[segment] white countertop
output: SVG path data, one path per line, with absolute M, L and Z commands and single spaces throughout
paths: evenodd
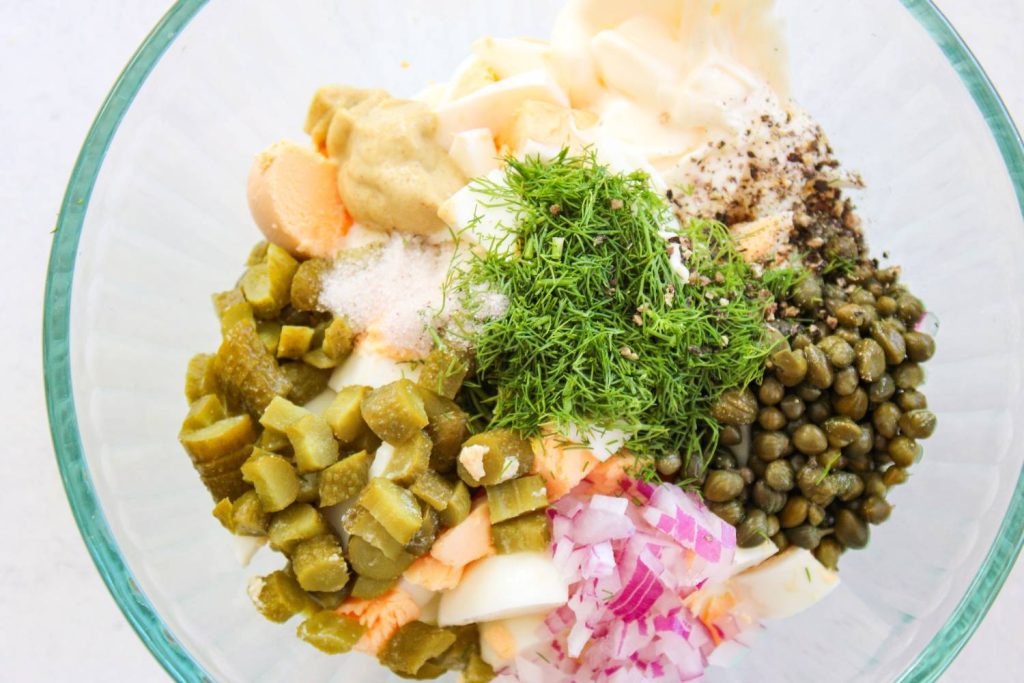
M 9 216 L 0 225 L 3 260 L 0 313 L 5 328 L 0 343 L 0 374 L 9 390 L 0 397 L 6 467 L 0 507 L 0 681 L 162 681 L 168 678 L 124 619 L 98 576 L 75 526 L 58 475 L 47 428 L 42 386 L 39 336 L 46 259 L 64 185 L 91 120 L 118 72 L 169 4 L 164 0 L 0 1 L 0 128 L 9 150 L 0 157 L 0 204 Z M 937 0 L 987 69 L 1018 121 L 1024 122 L 1024 82 L 1019 73 L 1024 60 L 1024 2 L 1020 0 Z M 986 620 L 945 677 L 944 682 L 1024 681 L 1024 661 L 1020 640 L 1024 630 L 1024 570 L 1019 562 Z

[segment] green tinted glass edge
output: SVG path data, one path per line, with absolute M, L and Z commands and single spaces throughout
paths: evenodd
M 178 681 L 207 681 L 211 678 L 172 635 L 135 582 L 123 560 L 99 504 L 83 454 L 74 406 L 69 351 L 71 291 L 77 249 L 91 193 L 111 140 L 129 106 L 162 54 L 208 0 L 179 0 L 150 33 L 124 69 L 103 104 L 87 136 L 73 170 L 63 200 L 50 257 L 45 292 L 43 331 L 44 376 L 51 433 L 63 482 L 81 535 L 108 589 L 140 638 L 170 675 Z M 1006 579 L 1024 542 L 1024 475 L 1022 471 L 997 537 L 969 588 L 949 619 L 898 680 L 915 683 L 936 680 L 963 647 L 987 612 Z M 978 62 L 943 15 L 929 0 L 900 0 L 931 35 L 959 75 L 984 116 L 1002 154 L 1024 215 L 1024 144 L 1000 98 Z

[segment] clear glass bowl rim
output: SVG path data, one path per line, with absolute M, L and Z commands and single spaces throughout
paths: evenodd
M 185 682 L 213 679 L 177 640 L 138 587 L 117 546 L 100 505 L 85 461 L 74 405 L 69 349 L 71 291 L 77 249 L 92 191 L 110 143 L 122 119 L 149 74 L 169 46 L 208 0 L 178 0 L 149 34 L 122 71 L 100 109 L 83 144 L 64 195 L 50 257 L 45 290 L 43 337 L 44 378 L 51 434 L 64 486 L 77 524 L 98 571 L 122 612 L 156 659 L 175 680 Z M 1007 511 L 994 542 L 964 596 L 941 629 L 897 680 L 901 683 L 935 681 L 956 657 L 983 619 L 1010 572 L 1024 542 L 1024 474 L 1022 470 Z M 970 93 L 987 122 L 1002 155 L 1024 215 L 1024 142 L 989 78 L 954 28 L 931 0 L 899 0 L 940 47 Z

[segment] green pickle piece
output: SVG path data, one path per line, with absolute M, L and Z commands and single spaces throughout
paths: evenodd
M 240 471 L 237 469 L 222 474 L 214 475 L 207 475 L 201 474 L 200 478 L 214 500 L 216 500 L 226 497 L 233 499 L 245 493 L 250 487 L 243 479 Z
M 269 245 L 267 241 L 260 241 L 253 246 L 248 257 L 245 265 L 249 266 L 256 265 L 265 261 Z
M 468 365 L 466 361 L 452 352 L 435 349 L 429 353 L 420 368 L 420 373 L 416 384 L 444 398 L 453 399 L 457 395 L 468 372 Z
M 419 505 L 415 497 L 411 492 L 384 478 L 378 477 L 370 480 L 359 496 L 358 500 L 388 532 L 396 540 L 403 545 L 409 542 L 420 528 L 423 520 Z
M 428 469 L 417 477 L 416 481 L 408 489 L 421 500 L 437 511 L 443 511 L 448 505 L 454 491 L 454 484 L 444 477 L 431 469 Z
M 308 410 L 293 403 L 289 400 L 281 396 L 275 396 L 271 401 L 262 415 L 259 419 L 260 424 L 266 428 L 275 430 L 280 433 L 285 433 L 287 428 L 303 417 L 312 414 Z
M 230 498 L 225 497 L 218 500 L 212 511 L 212 515 L 221 523 L 224 528 L 233 533 L 232 518 L 232 513 L 233 507 Z
M 319 489 L 320 506 L 325 507 L 334 505 L 355 497 L 365 487 L 369 480 L 369 469 L 372 462 L 372 456 L 364 450 L 344 458 L 320 472 Z
M 289 554 L 303 541 L 331 533 L 328 526 L 317 509 L 306 503 L 294 503 L 284 510 L 277 512 L 271 516 L 268 532 L 269 541 L 273 549 Z
M 494 679 L 496 674 L 492 667 L 487 662 L 483 660 L 479 652 L 472 652 L 465 668 L 462 673 L 462 683 L 488 683 Z
M 322 345 L 322 349 L 326 356 L 337 363 L 346 359 L 351 353 L 353 345 L 354 335 L 353 330 L 346 319 L 339 317 L 333 319 L 325 331 Z
M 471 510 L 471 498 L 468 487 L 462 480 L 456 482 L 451 495 L 445 508 L 439 512 L 439 517 L 443 526 L 450 528 L 456 526 L 467 518 Z
M 321 415 L 309 414 L 289 425 L 285 431 L 293 447 L 295 460 L 298 469 L 301 473 L 321 470 L 332 465 L 338 461 L 339 455 L 339 447 L 327 422 Z
M 404 551 L 404 546 L 393 538 L 381 524 L 363 507 L 359 505 L 354 505 L 342 516 L 342 528 L 352 536 L 357 536 L 368 542 L 383 553 L 389 559 L 393 560 L 399 557 Z
M 352 593 L 352 586 L 355 582 L 350 580 L 342 590 L 330 592 L 311 592 L 310 595 L 323 609 L 332 610 L 336 610 Z
M 325 412 L 324 416 L 331 428 L 336 438 L 343 444 L 350 444 L 369 429 L 361 414 L 361 403 L 371 391 L 371 387 L 359 386 L 346 386 L 341 389 Z
M 329 592 L 339 591 L 345 586 L 349 578 L 348 569 L 339 540 L 332 534 L 325 534 L 301 542 L 296 545 L 290 556 L 293 571 L 301 587 L 306 591 Z
M 240 467 L 244 479 L 253 485 L 265 511 L 270 512 L 277 512 L 285 509 L 295 501 L 300 487 L 299 479 L 292 465 L 284 458 L 275 454 L 260 454 L 256 457 L 252 457 Z
M 430 548 L 433 544 L 440 528 L 440 523 L 438 513 L 428 506 L 425 506 L 423 517 L 423 522 L 420 528 L 409 543 L 405 545 L 405 550 L 409 553 L 417 557 L 424 555 Z
M 351 595 L 356 598 L 367 600 L 373 599 L 382 596 L 399 583 L 397 578 L 382 580 L 373 579 L 366 576 L 358 576 L 354 583 Z
M 319 504 L 320 472 L 312 472 L 299 475 L 299 490 L 296 498 L 296 502 L 313 504 L 315 506 Z
M 268 353 L 256 330 L 255 324 L 250 321 L 242 321 L 228 330 L 217 353 L 216 365 L 219 382 L 230 404 L 239 404 L 252 415 L 262 415 L 274 396 L 287 396 L 293 387 L 281 370 L 273 356 Z
M 497 524 L 546 507 L 548 503 L 546 488 L 543 478 L 538 475 L 530 475 L 491 486 L 486 487 L 488 505 L 492 524 Z
M 258 334 L 269 354 L 276 356 L 281 336 L 282 324 L 276 321 L 261 320 L 256 325 Z
M 276 354 L 278 358 L 295 359 L 301 359 L 310 349 L 314 333 L 314 328 L 302 326 L 285 325 L 281 328 L 279 341 Z
M 457 466 L 459 476 L 469 485 L 473 487 L 482 485 L 492 486 L 529 472 L 533 462 L 533 451 L 529 441 L 523 438 L 516 431 L 505 429 L 497 429 L 474 435 L 464 442 L 463 447 L 482 447 L 487 449 L 482 456 L 484 475 L 480 480 L 471 475 L 460 460 Z
M 480 635 L 476 624 L 467 624 L 469 625 L 445 627 L 450 632 L 455 636 L 455 641 L 439 656 L 431 659 L 429 663 L 437 665 L 446 670 L 463 670 L 468 664 L 472 654 L 479 650 Z
M 207 427 L 219 421 L 227 418 L 227 414 L 222 402 L 219 397 L 213 394 L 201 396 L 192 403 L 182 425 L 181 432 L 190 432 Z
M 418 393 L 423 401 L 425 410 L 428 416 L 428 424 L 425 430 L 433 444 L 430 462 L 430 467 L 438 472 L 445 473 L 454 471 L 462 445 L 470 436 L 468 428 L 469 416 L 453 401 L 421 387 L 418 387 Z
M 232 453 L 247 445 L 253 444 L 258 437 L 252 420 L 249 415 L 239 415 L 218 421 L 206 427 L 194 431 L 182 433 L 179 440 L 197 465 Z
M 337 367 L 338 362 L 328 356 L 322 348 L 318 348 L 310 351 L 302 356 L 303 362 L 315 368 L 323 370 L 328 370 Z
M 251 456 L 254 449 L 250 446 L 243 446 L 235 451 L 208 461 L 194 463 L 195 468 L 204 479 L 233 474 L 241 476 L 240 468 Z
M 296 630 L 299 638 L 309 643 L 321 651 L 328 654 L 341 654 L 349 652 L 367 630 L 354 618 L 339 614 L 330 610 L 323 610 L 314 614 L 301 623 Z
M 299 311 L 322 311 L 326 310 L 319 304 L 319 299 L 322 288 L 323 277 L 333 266 L 331 261 L 324 259 L 311 259 L 300 263 L 295 273 L 291 284 L 290 299 L 292 306 Z
M 416 559 L 413 555 L 403 552 L 395 558 L 389 558 L 380 550 L 364 539 L 358 536 L 353 536 L 349 538 L 348 549 L 348 559 L 353 570 L 359 575 L 379 580 L 390 580 L 399 577 L 412 563 Z
M 273 299 L 280 310 L 290 304 L 290 296 L 293 279 L 299 267 L 299 262 L 286 250 L 272 243 L 268 245 L 265 260 Z
M 190 405 L 205 395 L 215 394 L 219 393 L 219 385 L 214 368 L 214 354 L 197 354 L 190 359 L 186 371 L 185 394 Z
M 279 315 L 282 306 L 274 299 L 268 271 L 267 263 L 261 263 L 250 267 L 245 272 L 240 283 L 242 292 L 246 300 L 251 306 L 256 317 L 263 319 L 269 319 Z
M 290 456 L 291 452 L 291 445 L 285 433 L 271 428 L 265 428 L 256 443 L 256 447 L 264 451 L 280 454 L 285 453 Z
M 404 442 L 394 446 L 394 452 L 385 469 L 383 476 L 402 486 L 410 486 L 424 473 L 428 470 L 432 444 L 428 436 L 422 431 L 417 431 L 411 438 Z
M 235 534 L 243 536 L 265 536 L 268 530 L 269 520 L 269 515 L 264 509 L 258 494 L 254 490 L 249 490 L 236 499 L 232 504 L 231 517 L 231 528 Z
M 429 422 L 422 399 L 411 381 L 402 379 L 373 390 L 362 401 L 361 409 L 363 418 L 377 436 L 391 444 L 400 444 L 408 440 L 417 432 L 427 426 Z
M 420 673 L 429 660 L 442 655 L 456 640 L 456 635 L 445 629 L 435 627 L 419 621 L 415 621 L 402 626 L 388 642 L 378 655 L 381 663 L 399 675 L 414 676 Z M 444 670 L 435 664 L 429 672 L 439 669 Z
M 287 398 L 298 405 L 303 405 L 315 398 L 328 388 L 331 371 L 314 367 L 302 361 L 286 362 L 280 364 L 282 372 L 291 384 L 291 390 L 287 393 Z
M 550 532 L 546 512 L 540 511 L 523 515 L 517 518 L 494 524 L 492 528 L 493 541 L 498 554 L 509 554 L 518 552 L 537 551 L 546 551 L 550 544 Z
M 255 577 L 249 584 L 249 595 L 257 609 L 265 618 L 276 623 L 283 623 L 295 615 L 311 608 L 313 604 L 311 599 L 302 589 L 294 577 L 282 570 L 278 570 L 265 577 Z
M 213 295 L 214 306 L 220 319 L 222 335 L 226 335 L 238 322 L 247 321 L 255 324 L 253 307 L 245 298 L 240 289 L 236 289 Z

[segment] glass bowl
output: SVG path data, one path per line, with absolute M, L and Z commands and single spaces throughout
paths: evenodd
M 68 497 L 96 565 L 127 618 L 168 672 L 179 681 L 380 681 L 387 675 L 366 657 L 328 658 L 256 615 L 245 594 L 246 578 L 270 566 L 269 553 L 242 569 L 175 437 L 185 406 L 180 387 L 190 354 L 216 347 L 218 331 L 207 297 L 233 283 L 248 248 L 258 237 L 247 210 L 243 184 L 254 153 L 285 135 L 300 139 L 306 101 L 319 84 L 343 81 L 409 95 L 427 81 L 445 78 L 480 34 L 545 36 L 558 5 L 548 0 L 395 0 L 391 2 L 182 0 L 160 22 L 122 73 L 86 139 L 63 204 L 49 268 L 45 315 L 45 374 L 52 434 Z M 844 558 L 841 587 L 826 604 L 771 627 L 735 670 L 713 672 L 711 679 L 794 681 L 934 681 L 982 620 L 1020 549 L 1024 524 L 1024 488 L 1021 484 L 1021 304 L 1024 294 L 1017 267 L 1024 259 L 1024 148 L 997 95 L 966 47 L 930 2 L 785 0 L 778 6 L 788 25 L 795 95 L 824 125 L 844 165 L 862 172 L 870 187 L 857 198 L 874 252 L 905 266 L 906 278 L 941 322 L 938 354 L 930 366 L 928 393 L 941 424 L 910 484 L 893 493 L 897 510 L 890 522 L 876 529 L 870 549 Z

